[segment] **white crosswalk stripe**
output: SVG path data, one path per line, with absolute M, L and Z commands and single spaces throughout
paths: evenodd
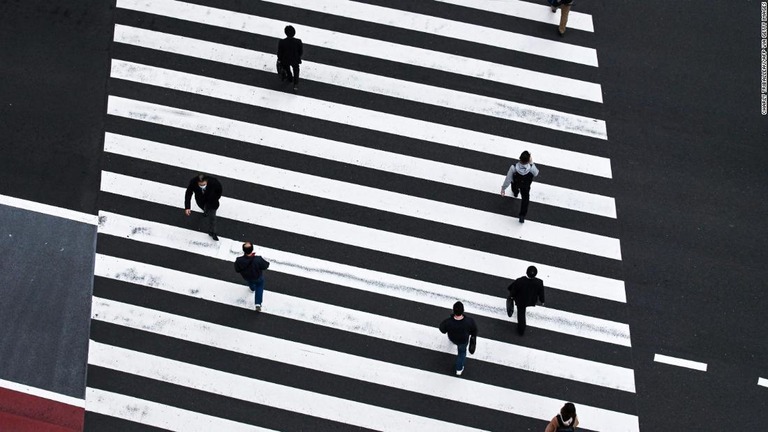
M 343 0 L 265 0 L 244 4 L 232 1 L 118 0 L 108 98 L 85 409 L 95 424 L 117 430 L 129 422 L 168 430 L 458 430 L 542 429 L 566 400 L 577 404 L 581 429 L 639 432 L 639 419 L 634 413 L 635 384 L 618 234 L 606 122 L 595 115 L 603 103 L 596 48 L 528 34 L 522 29 L 489 27 L 467 18 L 476 10 L 552 25 L 558 21 L 547 5 L 521 1 L 438 0 L 411 8 Z M 508 282 L 524 274 L 528 265 L 536 265 L 547 289 L 547 305 L 527 309 L 528 334 L 522 339 L 512 335 L 518 316 L 507 317 L 504 302 Z M 456 346 L 435 328 L 459 299 L 480 327 L 478 347 L 461 378 L 452 374 Z M 286 92 L 275 75 L 274 51 L 290 12 L 302 17 L 293 24 L 306 45 L 300 94 Z M 218 178 L 225 189 L 217 215 L 219 240 L 209 238 L 204 217 L 182 215 L 186 182 L 200 171 Z M 531 151 L 542 173 L 531 189 L 531 211 L 523 225 L 513 213 L 520 201 L 498 194 L 508 167 L 523 150 Z M 244 240 L 254 241 L 255 251 L 270 262 L 261 313 L 254 312 L 254 295 L 231 268 Z M 569 27 L 587 34 L 594 32 L 591 15 L 573 10 Z M 490 62 L 488 52 L 528 55 L 512 62 Z M 423 73 L 438 73 L 436 80 L 422 80 Z M 529 69 L 523 63 L 534 58 L 541 63 Z M 419 35 L 406 44 L 402 35 Z

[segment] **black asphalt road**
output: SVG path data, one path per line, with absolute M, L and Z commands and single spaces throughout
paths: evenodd
M 765 225 L 767 181 L 766 117 L 760 115 L 759 94 L 760 64 L 759 2 L 718 0 L 704 3 L 688 1 L 592 2 L 581 0 L 573 8 L 593 14 L 595 35 L 569 31 L 566 40 L 598 49 L 598 81 L 604 88 L 604 104 L 587 107 L 580 113 L 606 119 L 609 137 L 607 146 L 589 151 L 612 158 L 614 180 L 605 182 L 550 169 L 549 179 L 591 182 L 589 186 L 617 198 L 618 224 L 593 229 L 621 239 L 623 262 L 618 266 L 566 253 L 556 259 L 579 260 L 579 266 L 608 268 L 609 273 L 626 281 L 628 304 L 617 319 L 631 323 L 633 349 L 630 356 L 610 359 L 636 370 L 637 398 L 618 397 L 616 404 L 636 402 L 636 406 L 616 407 L 639 415 L 643 431 L 678 430 L 698 425 L 705 430 L 737 430 L 757 427 L 768 396 L 768 389 L 757 386 L 758 377 L 768 377 L 764 285 L 766 278 Z M 90 213 L 99 208 L 119 208 L 125 204 L 108 196 L 97 205 L 99 168 L 117 166 L 126 173 L 145 174 L 166 181 L 188 178 L 188 173 L 156 167 L 134 167 L 115 159 L 101 161 L 110 41 L 115 16 L 110 5 L 90 0 L 64 6 L 53 0 L 0 1 L 0 104 L 2 143 L 0 193 Z M 656 353 L 708 363 L 708 371 L 702 372 L 652 362 Z M 552 223 L 575 227 L 595 221 L 592 217 L 569 218 L 567 213 L 553 210 L 540 214 Z M 139 302 L 147 293 L 102 283 L 95 288 L 104 296 L 125 296 Z M 93 328 L 97 339 L 131 339 L 131 333 L 102 324 Z M 96 380 L 111 380 L 129 391 L 136 386 L 117 373 L 91 368 Z M 553 62 L 521 56 L 504 62 L 540 70 L 547 70 Z M 160 220 L 174 221 L 175 213 L 145 204 L 124 211 L 151 211 Z M 502 27 L 499 18 L 478 11 L 466 17 L 468 21 Z M 557 98 L 520 91 L 521 102 L 557 104 Z M 144 252 L 116 241 L 98 246 L 104 250 L 121 250 L 126 257 Z M 420 313 L 396 303 L 373 307 L 383 314 Z M 332 99 L 354 98 L 354 92 L 336 92 L 318 85 L 314 92 Z M 397 392 L 365 396 L 397 408 Z M 153 54 L 122 48 L 114 53 L 119 57 L 145 56 L 151 65 Z M 523 375 L 520 380 L 536 392 L 549 381 Z M 591 75 L 585 68 L 564 66 L 563 74 L 585 78 Z M 591 147 L 590 140 L 576 139 L 563 145 L 577 150 Z M 552 28 L 525 24 L 527 33 L 555 34 Z M 143 91 L 118 82 L 110 89 L 116 94 Z M 384 359 L 397 355 L 397 347 L 391 347 L 371 355 Z M 180 106 L 206 103 L 194 97 L 179 95 Z M 110 130 L 130 129 L 130 122 L 111 119 Z M 376 254 L 360 254 L 361 265 L 375 266 Z M 286 241 L 305 242 L 307 248 L 323 246 L 308 239 L 284 237 Z M 584 313 L 600 313 L 584 302 L 574 302 Z M 532 129 L 522 127 L 520 139 L 535 139 Z M 200 67 L 195 61 L 179 60 L 180 69 Z M 312 296 L 312 287 L 297 287 L 295 295 Z M 191 312 L 204 317 L 218 312 L 200 308 Z M 290 382 L 290 373 L 263 362 Z M 227 114 L 235 108 L 221 103 L 213 108 Z M 361 69 L 374 68 L 375 63 L 360 57 Z M 453 200 L 469 206 L 472 197 L 453 196 Z M 266 331 L 280 335 L 279 322 L 273 322 Z M 169 96 L 148 90 L 146 100 Z M 376 220 L 376 212 L 359 212 L 359 217 Z M 173 300 L 158 298 L 156 302 L 172 309 Z M 371 98 L 364 102 L 373 108 L 384 99 Z M 596 345 L 594 357 L 611 356 Z M 465 163 L 483 165 L 487 162 L 480 157 Z M 532 254 L 542 256 L 548 252 L 533 246 Z M 213 144 L 189 139 L 192 147 Z M 410 361 L 436 362 L 428 355 Z M 584 385 L 585 398 L 597 389 Z M 308 132 L 323 125 L 303 124 Z M 328 165 L 328 176 L 341 176 Z M 494 87 L 476 83 L 481 92 Z M 168 341 L 158 340 L 155 344 L 160 350 Z M 171 253 L 164 259 L 184 261 Z M 194 260 L 180 265 L 195 269 Z M 258 40 L 230 43 L 272 43 Z M 339 205 L 338 214 L 352 214 Z M 437 75 L 438 84 L 451 80 Z M 265 122 L 290 121 L 274 117 Z M 92 415 L 92 425 L 103 419 Z M 473 47 L 457 46 L 460 53 Z M 231 227 L 244 233 L 249 227 Z M 360 298 L 369 305 L 377 300 Z M 494 56 L 491 50 L 477 55 Z M 489 129 L 501 123 L 487 122 Z M 284 163 L 274 154 L 275 164 Z M 260 79 L 243 75 L 242 80 Z

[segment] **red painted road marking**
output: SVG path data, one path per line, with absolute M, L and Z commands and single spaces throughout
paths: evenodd
M 44 398 L 21 392 L 0 387 L 0 430 L 11 430 L 15 432 L 63 432 L 82 431 L 84 423 L 84 408 Z

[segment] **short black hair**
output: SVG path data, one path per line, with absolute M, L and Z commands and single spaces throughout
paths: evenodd
M 575 406 L 573 403 L 567 402 L 561 409 L 561 416 L 563 420 L 567 421 L 572 418 L 576 418 L 576 411 Z
M 293 37 L 296 33 L 296 31 L 293 26 L 289 25 L 285 27 L 285 34 L 289 37 Z
M 534 266 L 529 266 L 527 269 L 526 273 L 529 278 L 534 278 L 537 274 L 537 268 Z
M 458 300 L 453 306 L 453 314 L 454 316 L 458 316 L 463 315 L 464 311 L 464 307 L 462 303 Z
M 530 153 L 527 151 L 523 151 L 521 154 L 519 159 L 521 163 L 525 164 L 529 162 L 530 160 Z
M 248 255 L 253 252 L 253 246 L 251 242 L 245 242 L 242 247 L 243 251 L 245 255 Z
M 197 181 L 198 183 L 202 182 L 207 181 L 208 177 L 207 175 L 203 173 L 199 173 L 197 176 Z

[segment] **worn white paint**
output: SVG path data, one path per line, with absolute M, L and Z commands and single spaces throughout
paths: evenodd
M 481 44 L 490 45 L 496 47 L 544 57 L 597 67 L 598 63 L 595 49 L 503 30 L 390 8 L 356 2 L 335 0 L 262 0 L 274 3 L 373 23 Z
M 511 116 L 517 105 L 506 100 L 452 90 L 418 82 L 414 82 L 303 60 L 301 76 L 305 79 L 413 101 L 506 119 L 515 119 Z M 114 33 L 114 41 L 121 43 L 239 66 L 271 73 L 275 70 L 275 54 L 261 52 L 219 43 L 117 24 Z M 517 75 L 514 86 L 597 102 L 602 101 L 601 85 L 563 76 L 515 68 Z
M 108 98 L 108 114 L 240 141 L 330 160 L 490 193 L 497 195 L 506 173 L 492 173 L 464 167 L 326 139 L 298 133 L 167 106 L 113 96 Z M 610 178 L 610 163 L 608 159 L 511 140 L 503 145 L 488 145 L 476 150 L 506 158 L 516 158 L 522 150 L 530 150 L 539 164 Z M 537 181 L 531 192 L 531 201 L 607 217 L 616 218 L 615 200 L 609 197 L 551 185 Z
M 492 135 L 451 126 L 308 97 L 219 79 L 136 63 L 112 59 L 111 77 L 235 102 L 272 109 L 402 136 L 441 143 L 472 139 L 468 142 L 491 139 Z M 510 120 L 567 133 L 576 134 L 603 140 L 607 139 L 605 121 L 588 117 L 530 105 L 519 104 L 511 110 L 506 109 L 506 114 Z
M 42 389 L 24 384 L 2 379 L 0 379 L 0 388 L 4 388 L 10 390 L 53 401 L 81 408 L 85 407 L 85 401 L 82 399 Z
M 514 0 L 435 0 L 437 1 L 498 14 L 502 14 L 506 15 L 555 25 L 559 25 L 560 19 L 560 13 L 551 13 L 550 6 L 544 2 L 533 3 L 528 1 Z M 593 20 L 591 15 L 579 12 L 576 10 L 571 10 L 568 19 L 568 28 L 590 32 L 594 32 Z
M 107 152 L 168 165 L 288 191 L 426 220 L 511 238 L 617 260 L 622 260 L 619 239 L 541 223 L 530 220 L 522 224 L 512 217 L 442 202 L 283 169 L 145 140 L 110 134 L 106 134 L 104 148 Z
M 659 354 L 655 354 L 654 361 L 657 362 L 697 370 L 706 372 L 707 368 L 707 364 L 705 363 L 688 360 Z
M 273 430 L 208 415 L 163 404 L 90 387 L 86 388 L 87 411 L 96 413 L 154 427 L 177 432 L 208 432 L 215 431 L 238 432 L 274 432 Z
M 433 326 L 428 326 L 352 309 L 267 291 L 265 295 L 261 313 L 273 315 L 416 347 L 446 353 L 455 353 L 455 346 Z M 537 373 L 629 392 L 635 392 L 634 377 L 632 369 L 617 366 L 483 338 L 483 350 L 478 350 L 472 358 L 476 360 Z M 99 255 L 96 265 L 96 275 L 233 306 L 251 309 L 253 295 L 246 285 L 233 283 L 136 262 Z M 446 304 L 446 311 L 449 311 L 451 303 Z M 270 261 L 268 255 L 263 256 Z
M 548 421 L 562 403 L 560 399 L 547 397 L 468 380 L 458 380 L 452 376 L 423 370 L 268 336 L 106 299 L 94 298 L 93 317 L 97 320 L 247 355 L 348 378 L 504 412 Z M 578 405 L 583 427 L 595 430 L 625 430 L 611 428 L 612 425 L 637 424 L 636 416 L 592 407 L 574 400 Z M 472 367 L 473 355 L 469 355 L 468 367 Z M 434 338 L 444 338 L 435 333 Z
M 27 200 L 5 195 L 0 195 L 0 205 L 2 205 L 30 211 L 66 219 L 91 225 L 97 225 L 97 216 L 64 208 L 33 201 Z
M 535 265 L 546 286 L 566 291 L 624 303 L 626 295 L 623 281 L 477 250 L 320 217 L 233 199 L 225 196 L 220 199 L 221 206 L 216 214 L 220 217 L 325 240 L 456 268 L 464 268 L 473 271 L 510 279 L 523 275 L 528 266 Z M 185 192 L 184 188 L 108 172 L 102 172 L 101 191 L 173 207 L 177 207 Z
M 311 416 L 381 431 L 426 430 L 455 431 L 479 431 L 477 429 L 357 402 L 220 371 L 100 343 L 91 340 L 89 347 L 89 363 L 98 366 L 215 394 Z

